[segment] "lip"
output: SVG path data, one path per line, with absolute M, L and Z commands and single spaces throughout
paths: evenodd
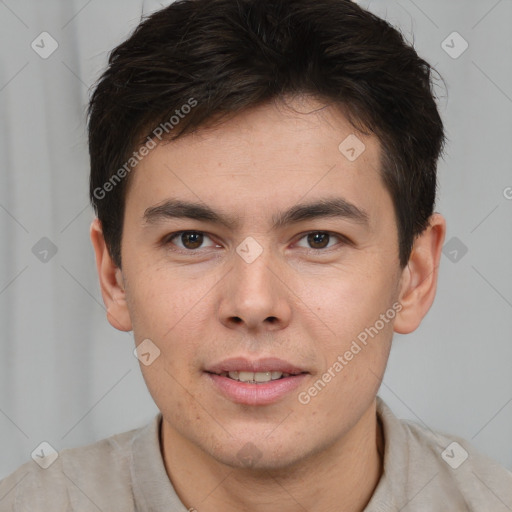
M 268 405 L 277 402 L 298 388 L 301 384 L 308 374 L 304 373 L 293 375 L 276 380 L 258 384 L 253 384 L 237 381 L 224 376 L 213 373 L 204 373 L 208 377 L 215 390 L 233 402 L 245 405 Z
M 206 368 L 205 371 L 209 373 L 218 374 L 225 372 L 236 371 L 263 372 L 280 371 L 284 373 L 295 374 L 307 373 L 307 370 L 294 365 L 284 360 L 277 358 L 264 358 L 256 360 L 252 360 L 242 357 L 236 357 L 234 358 L 227 359 Z
M 209 380 L 215 390 L 231 401 L 242 405 L 268 405 L 279 401 L 299 387 L 309 373 L 304 369 L 279 358 L 267 358 L 252 360 L 242 357 L 237 357 L 224 360 L 205 369 L 205 375 Z M 232 371 L 263 372 L 279 371 L 291 375 L 279 379 L 263 383 L 253 384 L 234 380 L 219 374 Z

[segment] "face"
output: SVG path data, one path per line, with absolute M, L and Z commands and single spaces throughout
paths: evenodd
M 154 148 L 138 165 L 127 192 L 122 244 L 122 280 L 130 322 L 137 344 L 148 338 L 161 353 L 150 365 L 140 364 L 145 381 L 164 419 L 164 430 L 218 461 L 233 466 L 241 466 L 250 459 L 261 468 L 287 467 L 344 439 L 373 405 L 390 349 L 400 281 L 397 226 L 392 201 L 379 175 L 380 146 L 376 137 L 358 134 L 339 111 L 308 98 L 291 100 L 294 111 L 281 104 L 258 107 L 219 125 Z M 339 146 L 349 135 L 351 144 Z

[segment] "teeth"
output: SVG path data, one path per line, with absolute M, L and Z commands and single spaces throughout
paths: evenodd
M 252 383 L 263 383 L 279 379 L 282 377 L 288 377 L 290 374 L 285 373 L 277 371 L 267 372 L 259 372 L 237 371 L 231 371 L 227 374 L 225 373 L 222 375 L 229 375 L 229 378 L 243 382 Z
M 257 382 L 267 382 L 271 381 L 271 372 L 257 372 L 259 373 L 254 373 L 254 378 L 253 380 Z

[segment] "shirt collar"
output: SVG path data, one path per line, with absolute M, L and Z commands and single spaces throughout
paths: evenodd
M 133 439 L 131 473 L 136 512 L 159 512 L 163 510 L 172 510 L 176 512 L 187 512 L 187 509 L 180 500 L 175 491 L 167 474 L 160 448 L 160 431 L 162 419 L 161 412 L 149 424 L 141 429 Z
M 394 511 L 399 508 L 397 500 L 404 494 L 404 490 L 408 485 L 408 469 L 409 461 L 407 445 L 407 437 L 403 425 L 381 398 L 377 395 L 377 417 L 381 424 L 384 441 L 384 451 L 383 472 L 370 501 L 364 511 L 376 511 L 383 512 Z

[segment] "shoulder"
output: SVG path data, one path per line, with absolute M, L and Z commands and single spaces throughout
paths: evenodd
M 427 511 L 448 508 L 452 510 L 476 510 L 510 511 L 512 507 L 512 473 L 488 457 L 479 452 L 467 441 L 459 437 L 436 431 L 415 422 L 397 419 L 383 401 L 378 398 L 378 416 L 383 426 L 385 440 L 384 467 L 384 475 L 376 490 L 379 501 L 393 501 L 394 506 L 403 507 L 403 512 L 415 510 Z
M 150 425 L 112 436 L 86 446 L 62 450 L 56 459 L 45 469 L 34 461 L 27 462 L 0 482 L 0 512 L 15 511 L 47 511 L 51 505 L 51 510 L 112 510 L 111 501 L 115 496 L 116 510 L 127 512 L 134 510 L 130 471 L 132 452 L 132 445 L 135 438 L 155 423 L 155 418 Z

